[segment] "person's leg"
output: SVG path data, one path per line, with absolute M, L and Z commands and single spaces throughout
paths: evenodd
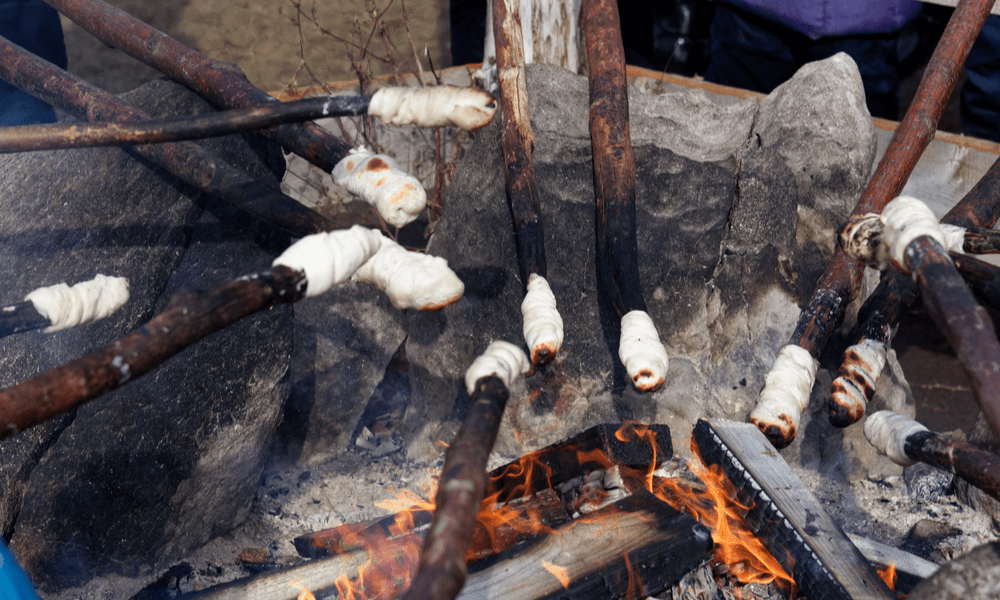
M 711 45 L 710 62 L 704 78 L 710 82 L 767 93 L 788 79 L 795 71 L 794 59 L 786 39 L 801 36 L 790 29 L 747 12 L 719 2 L 711 27 Z
M 807 47 L 804 51 L 804 62 L 825 59 L 839 52 L 846 52 L 857 64 L 863 82 L 868 109 L 873 116 L 894 120 L 898 119 L 899 95 L 899 77 L 897 44 L 898 32 L 891 33 L 822 38 Z
M 58 14 L 54 9 L 40 0 L 0 0 L 0 36 L 32 52 L 62 68 L 66 68 L 67 58 L 62 29 Z M 54 122 L 57 118 L 51 106 L 21 91 L 7 82 L 0 80 L 0 126 L 6 126 L 36 123 Z
M 1000 142 L 1000 16 L 990 15 L 974 44 L 965 65 L 968 78 L 961 91 L 961 117 L 963 134 Z

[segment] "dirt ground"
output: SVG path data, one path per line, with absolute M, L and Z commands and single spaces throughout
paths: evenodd
M 313 85 L 319 82 L 355 80 L 355 67 L 360 64 L 373 75 L 392 73 L 394 65 L 402 72 L 415 72 L 414 48 L 428 69 L 425 48 L 435 69 L 450 66 L 448 1 L 444 0 L 157 0 L 106 0 L 110 3 L 213 58 L 237 63 L 253 83 L 268 92 L 292 85 Z M 120 94 L 160 75 L 115 49 L 108 48 L 63 16 L 70 71 L 108 91 Z

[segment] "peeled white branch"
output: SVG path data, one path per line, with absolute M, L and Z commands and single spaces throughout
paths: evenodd
M 368 114 L 379 117 L 382 121 L 397 126 L 413 124 L 422 127 L 454 126 L 467 130 L 476 130 L 488 124 L 493 118 L 497 109 L 497 103 L 489 93 L 478 89 L 446 85 L 425 87 L 388 87 L 377 90 L 372 96 L 368 108 Z
M 337 164 L 332 172 L 334 182 L 374 207 L 384 220 L 395 227 L 402 227 L 416 219 L 426 205 L 426 192 L 420 183 L 416 178 L 402 170 L 392 158 L 386 155 L 375 154 L 360 148 L 355 150 Z
M 27 295 L 24 300 L 31 302 L 37 312 L 48 319 L 52 324 L 43 331 L 53 332 L 98 320 L 107 317 L 127 302 L 129 298 L 128 279 L 98 275 L 93 280 L 79 283 L 71 287 L 64 283 L 37 289 Z

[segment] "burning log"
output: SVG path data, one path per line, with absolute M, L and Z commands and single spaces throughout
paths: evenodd
M 466 388 L 471 398 L 467 416 L 454 442 L 448 449 L 439 484 L 434 518 L 424 544 L 416 577 L 403 599 L 452 600 L 461 590 L 466 578 L 465 558 L 476 516 L 487 485 L 486 464 L 498 431 L 502 414 L 509 396 L 509 385 L 532 369 L 521 349 L 507 342 L 494 341 L 470 366 L 465 375 Z
M 885 273 L 882 281 L 865 302 L 858 314 L 858 322 L 849 339 L 859 340 L 846 351 L 837 377 L 832 384 L 830 397 L 827 404 L 830 422 L 836 427 L 845 427 L 858 421 L 874 396 L 876 383 L 884 363 L 891 333 L 903 313 L 913 308 L 919 299 L 915 281 L 894 271 Z M 962 227 L 992 227 L 1000 217 L 1000 203 L 996 200 L 1000 194 L 1000 160 L 997 160 L 974 187 L 942 218 L 942 223 Z M 992 305 L 991 297 L 996 297 L 985 271 L 975 269 L 977 261 L 952 255 L 960 270 L 965 269 L 964 275 L 972 290 L 982 299 Z
M 498 600 L 632 598 L 656 594 L 668 588 L 711 554 L 712 542 L 710 532 L 688 515 L 679 512 L 650 495 L 643 493 L 625 498 L 555 531 L 528 548 L 518 547 L 476 567 L 458 598 L 465 600 L 476 600 L 487 597 Z M 573 550 L 585 546 L 588 552 L 578 553 Z
M 370 114 L 394 125 L 414 124 L 424 127 L 451 125 L 472 131 L 488 124 L 496 110 L 496 104 L 489 94 L 480 90 L 450 86 L 435 86 L 418 88 L 389 87 L 380 89 L 373 95 L 342 95 L 310 98 L 256 107 L 234 109 L 211 114 L 155 119 L 140 122 L 114 123 L 28 125 L 0 129 L 0 153 L 105 146 L 144 144 L 178 141 L 225 135 L 314 119 Z
M 735 487 L 739 499 L 746 508 L 745 522 L 793 578 L 808 598 L 840 598 L 858 600 L 865 598 L 891 599 L 895 597 L 864 557 L 821 505 L 794 475 L 789 467 L 754 425 L 714 420 L 699 420 L 694 429 L 694 437 L 705 464 L 718 464 Z
M 560 488 L 568 481 L 581 475 L 618 466 L 634 470 L 642 474 L 652 471 L 673 454 L 669 430 L 665 425 L 629 423 L 621 426 L 607 424 L 597 425 L 567 439 L 527 455 L 516 461 L 491 471 L 483 502 L 498 505 L 522 497 L 530 491 Z M 404 515 L 394 514 L 363 525 L 344 525 L 299 536 L 292 541 L 300 555 L 311 559 L 355 549 L 356 545 L 350 540 L 357 539 L 360 530 L 364 539 L 373 539 L 380 534 L 388 539 L 397 533 L 392 528 Z M 429 524 L 433 513 L 429 510 L 408 510 L 405 515 L 416 529 Z M 560 523 L 551 520 L 542 520 L 545 526 L 554 527 Z M 482 534 L 477 520 L 477 529 L 473 533 L 474 540 Z
M 663 385 L 668 365 L 667 354 L 647 313 L 639 279 L 635 210 L 635 167 L 629 128 L 627 85 L 621 27 L 616 3 L 609 0 L 588 0 L 584 3 L 583 18 L 589 65 L 590 93 L 590 122 L 596 198 L 596 249 L 597 271 L 601 288 L 621 322 L 619 356 L 636 388 L 642 391 L 655 391 Z
M 194 142 L 173 142 L 165 144 L 140 146 L 134 150 L 162 167 L 180 179 L 298 237 L 334 229 L 329 220 L 248 174 L 229 165 Z M 0 76 L 22 89 L 57 107 L 85 120 L 94 119 L 104 121 L 134 121 L 148 118 L 145 113 L 7 41 L 0 37 Z
M 544 364 L 553 361 L 563 341 L 563 322 L 557 310 L 555 298 L 546 279 L 547 273 L 541 212 L 532 159 L 533 133 L 530 124 L 524 54 L 518 1 L 512 0 L 495 0 L 493 4 L 492 22 L 495 39 L 500 101 L 503 115 L 501 144 L 505 167 L 506 195 L 514 224 L 520 274 L 527 290 L 522 304 L 523 334 L 534 364 Z
M 912 103 L 851 215 L 880 212 L 887 203 L 901 192 L 920 155 L 933 137 L 938 122 L 967 56 L 992 6 L 991 0 L 963 0 L 952 16 L 935 50 Z M 838 249 L 817 283 L 814 292 L 802 314 L 787 346 L 801 366 L 801 376 L 776 375 L 773 371 L 789 365 L 776 363 L 749 418 L 777 448 L 782 448 L 791 443 L 797 433 L 802 409 L 808 401 L 816 368 L 807 364 L 820 355 L 832 331 L 840 322 L 847 304 L 854 298 L 860 285 L 862 270 L 860 263 Z
M 148 372 L 184 348 L 250 314 L 276 304 L 293 302 L 321 294 L 350 277 L 373 283 L 383 289 L 395 306 L 433 310 L 455 301 L 465 289 L 442 258 L 405 251 L 378 232 L 356 226 L 352 229 L 308 236 L 298 241 L 275 260 L 271 270 L 248 275 L 212 290 L 177 297 L 170 308 L 133 332 L 116 340 L 101 350 L 39 375 L 25 382 L 0 391 L 0 440 L 74 408 Z
M 966 443 L 947 439 L 909 418 L 889 411 L 879 411 L 869 417 L 865 424 L 865 436 L 876 449 L 900 465 L 908 466 L 920 461 L 956 475 L 1000 501 L 1000 457 L 992 453 Z
M 29 330 L 44 328 L 47 333 L 81 325 L 107 317 L 127 302 L 129 298 L 128 281 L 123 278 L 99 275 L 93 279 L 79 283 L 71 287 L 64 283 L 37 289 L 27 295 L 24 302 L 0 308 L 0 337 Z

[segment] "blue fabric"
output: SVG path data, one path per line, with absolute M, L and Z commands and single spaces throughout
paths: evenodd
M 827 58 L 839 52 L 849 54 L 857 65 L 864 85 L 867 105 L 872 115 L 889 119 L 897 119 L 899 78 L 898 68 L 897 37 L 895 32 L 828 37 L 813 39 L 797 31 L 756 14 L 723 4 L 719 4 L 711 28 L 712 43 L 709 66 L 705 75 L 707 81 L 764 93 L 768 93 L 787 80 L 806 63 Z
M 54 9 L 40 0 L 0 0 L 0 36 L 62 68 L 66 68 L 67 58 L 62 29 L 58 14 Z M 6 81 L 0 80 L 0 126 L 53 122 L 57 119 L 51 106 L 21 91 Z
M 1000 16 L 990 14 L 979 36 L 975 41 L 965 65 L 968 79 L 963 86 L 961 92 L 961 117 L 963 133 L 970 136 L 1000 142 Z
M 39 600 L 27 576 L 17 563 L 14 557 L 2 542 L 0 542 L 0 598 L 7 600 Z
M 814 39 L 830 36 L 839 36 L 863 33 L 884 33 L 898 30 L 920 10 L 920 3 L 915 0 L 723 0 L 786 26 Z

